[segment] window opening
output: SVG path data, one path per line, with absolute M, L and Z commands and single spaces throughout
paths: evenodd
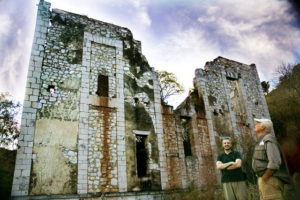
M 108 97 L 109 87 L 109 83 L 108 76 L 105 76 L 100 74 L 98 77 L 98 86 L 96 94 L 99 96 L 106 97 Z
M 55 86 L 53 85 L 49 85 L 47 89 L 51 95 L 53 95 L 55 90 Z
M 148 155 L 145 142 L 147 137 L 146 135 L 136 135 L 136 150 L 137 166 L 137 170 L 138 176 L 139 178 L 144 177 L 146 177 L 147 173 L 147 165 Z
M 190 139 L 190 118 L 181 118 L 181 122 L 183 134 L 182 133 L 183 138 L 184 152 L 185 156 L 192 156 L 191 144 Z

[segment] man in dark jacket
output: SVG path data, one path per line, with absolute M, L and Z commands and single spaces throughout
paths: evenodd
M 254 132 L 258 135 L 258 142 L 255 147 L 253 156 L 252 161 L 252 167 L 254 171 L 258 177 L 258 183 L 260 195 L 261 199 L 283 199 L 284 187 L 284 183 L 289 183 L 290 179 L 288 172 L 288 170 L 279 145 L 274 135 L 271 134 L 272 129 L 273 125 L 270 119 L 254 119 L 256 123 Z
M 222 141 L 222 145 L 224 149 L 224 153 L 220 154 L 217 159 L 217 164 L 216 162 L 217 169 L 221 170 L 221 174 L 222 174 L 221 180 L 223 188 L 224 196 L 226 200 L 244 200 L 248 199 L 247 191 L 247 187 L 245 181 L 245 176 L 241 168 L 242 162 L 241 154 L 237 151 L 232 150 L 231 138 L 224 138 Z

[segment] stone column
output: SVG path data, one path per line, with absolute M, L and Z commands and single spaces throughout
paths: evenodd
M 215 134 L 213 129 L 213 125 L 210 107 L 207 93 L 206 88 L 206 83 L 207 79 L 206 79 L 204 74 L 204 70 L 200 69 L 196 69 L 195 73 L 196 85 L 196 89 L 198 90 L 198 94 L 201 95 L 202 95 L 204 103 L 205 112 L 205 116 L 207 120 L 207 123 L 210 140 L 210 143 L 213 153 L 216 159 L 218 153 L 215 138 Z
M 78 145 L 78 169 L 77 192 L 79 194 L 83 194 L 87 193 L 88 187 L 87 185 L 88 181 L 87 175 L 88 159 L 88 121 L 89 87 L 89 81 L 90 61 L 91 41 L 92 37 L 91 34 L 85 32 L 84 35 L 83 49 L 82 66 L 82 75 L 80 91 L 80 97 L 79 118 L 79 122 Z
M 161 184 L 162 190 L 166 189 L 167 185 L 168 178 L 167 171 L 167 167 L 165 150 L 163 136 L 163 124 L 162 120 L 161 103 L 160 89 L 158 77 L 157 73 L 153 71 L 153 78 L 154 98 L 155 118 L 156 119 L 155 124 L 155 131 L 157 135 L 158 145 L 159 155 L 159 159 L 161 178 Z
M 39 103 L 40 87 L 41 82 L 40 77 L 42 66 L 43 57 L 45 53 L 44 48 L 46 37 L 49 25 L 50 10 L 50 3 L 43 0 L 41 0 L 38 5 L 37 19 L 32 47 L 30 60 L 27 77 L 26 89 L 22 115 L 21 126 L 21 133 L 19 137 L 19 142 L 20 148 L 17 153 L 15 169 L 13 181 L 12 191 L 11 196 L 17 196 L 28 195 L 29 191 L 30 178 L 32 158 L 33 143 L 35 132 L 35 128 L 36 114 L 38 109 L 41 108 L 41 104 Z
M 118 40 L 113 44 L 116 48 L 116 80 L 117 102 L 118 100 L 117 109 L 117 154 L 118 176 L 118 180 L 119 192 L 126 192 L 127 190 L 127 185 L 126 164 L 126 155 L 125 132 L 125 117 L 124 112 L 125 114 L 124 107 L 124 69 L 125 63 L 123 59 L 123 46 L 122 41 Z

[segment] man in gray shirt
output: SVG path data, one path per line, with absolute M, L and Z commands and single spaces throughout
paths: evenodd
M 254 119 L 256 123 L 254 132 L 258 135 L 258 142 L 255 148 L 252 161 L 252 167 L 254 171 L 258 177 L 258 182 L 260 195 L 261 199 L 283 199 L 284 183 L 289 183 L 290 179 L 285 161 L 281 152 L 280 147 L 274 135 L 271 134 L 273 123 L 268 119 Z

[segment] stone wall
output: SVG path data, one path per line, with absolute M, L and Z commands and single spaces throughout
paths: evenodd
M 35 36 L 28 76 L 28 80 L 22 120 L 21 148 L 18 153 L 12 196 L 17 196 L 21 195 L 95 193 L 122 192 L 134 189 L 142 190 L 141 184 L 145 180 L 151 185 L 146 189 L 156 190 L 161 188 L 161 180 L 166 176 L 160 174 L 164 164 L 158 153 L 162 146 L 162 137 L 156 135 L 162 133 L 162 124 L 157 122 L 160 115 L 158 77 L 141 53 L 141 43 L 133 39 L 131 33 L 128 29 L 91 19 L 87 17 L 55 9 L 49 10 L 50 4 L 41 0 L 39 4 Z M 145 145 L 148 155 L 147 166 L 147 176 L 140 178 L 136 176 L 137 168 L 135 159 L 136 155 L 136 131 L 149 131 Z M 99 93 L 99 88 L 106 88 L 108 96 Z M 107 77 L 107 81 L 101 82 L 98 76 Z M 148 125 L 143 126 L 144 120 L 148 121 Z
M 205 101 L 206 114 L 211 124 L 211 130 L 215 138 L 216 143 L 219 149 L 221 146 L 220 139 L 225 136 L 231 136 L 237 148 L 241 149 L 239 140 L 241 136 L 247 134 L 252 135 L 254 126 L 253 127 L 254 118 L 260 118 L 262 117 L 269 118 L 269 114 L 256 69 L 255 64 L 249 65 L 244 64 L 224 58 L 218 56 L 214 61 L 206 63 L 204 70 L 198 69 L 196 72 L 196 86 L 199 92 L 203 94 Z
M 29 185 L 32 166 L 32 158 L 34 158 L 32 153 L 33 147 L 33 140 L 35 133 L 35 126 L 36 122 L 37 112 L 41 107 L 40 101 L 38 99 L 40 94 L 41 82 L 41 74 L 43 61 L 43 57 L 45 56 L 44 48 L 44 44 L 49 25 L 49 20 L 50 14 L 49 10 L 50 6 L 50 3 L 42 1 L 39 2 L 35 31 L 28 71 L 25 96 L 23 104 L 23 110 L 21 124 L 21 133 L 19 137 L 19 142 L 20 148 L 17 153 L 13 184 L 12 189 L 12 196 L 29 195 Z
M 178 125 L 180 124 L 180 120 L 177 116 L 173 115 L 170 107 L 163 106 L 163 118 L 164 142 L 165 150 L 167 165 L 167 170 L 168 178 L 167 185 L 166 189 L 174 189 L 183 188 L 186 184 L 186 174 L 184 170 L 184 163 L 183 159 L 184 155 L 183 144 L 181 134 L 181 129 Z
M 186 169 L 186 176 L 180 175 L 185 178 L 187 183 L 193 182 L 198 185 L 214 185 L 217 181 L 218 173 L 215 168 L 215 160 L 217 155 L 222 152 L 221 139 L 228 136 L 232 138 L 234 148 L 237 148 L 245 157 L 249 158 L 248 152 L 251 150 L 253 139 L 254 118 L 269 118 L 269 114 L 262 91 L 255 65 L 247 65 L 224 58 L 219 57 L 214 60 L 206 63 L 204 70 L 197 68 L 194 83 L 194 89 L 184 101 L 179 105 L 174 114 L 189 120 L 190 133 L 188 137 L 191 147 L 191 155 L 183 156 L 185 166 L 181 169 Z M 250 165 L 249 160 L 243 159 L 246 166 Z M 179 130 L 183 131 L 183 127 L 179 125 Z M 171 175 L 173 171 L 168 168 Z M 200 177 L 193 173 L 199 173 Z M 165 126 L 170 126 L 167 122 Z M 170 132 L 167 128 L 165 132 Z M 166 138 L 171 133 L 167 133 Z M 165 146 L 171 148 L 169 144 Z M 177 120 L 177 126 L 180 124 Z
M 202 94 L 195 89 L 194 89 L 185 100 L 182 104 L 178 106 L 174 113 L 178 118 L 177 125 L 180 132 L 179 138 L 181 138 L 180 142 L 182 145 L 184 138 L 189 137 L 188 142 L 190 146 L 191 150 L 191 154 L 187 155 L 184 151 L 182 157 L 184 162 L 185 182 L 184 187 L 191 186 L 189 185 L 194 184 L 199 187 L 214 186 L 218 184 L 217 180 L 217 176 L 215 165 L 215 152 L 212 146 L 212 141 L 215 139 L 210 136 L 208 128 L 208 124 L 204 102 Z M 183 118 L 184 119 L 188 120 L 188 127 L 189 135 L 185 135 L 184 128 L 180 122 Z M 186 151 L 186 149 L 182 150 Z
M 90 106 L 89 113 L 89 131 L 88 154 L 88 192 L 118 192 L 118 184 L 117 165 L 115 164 L 117 161 L 117 143 L 116 120 L 116 110 L 108 107 L 98 107 Z

